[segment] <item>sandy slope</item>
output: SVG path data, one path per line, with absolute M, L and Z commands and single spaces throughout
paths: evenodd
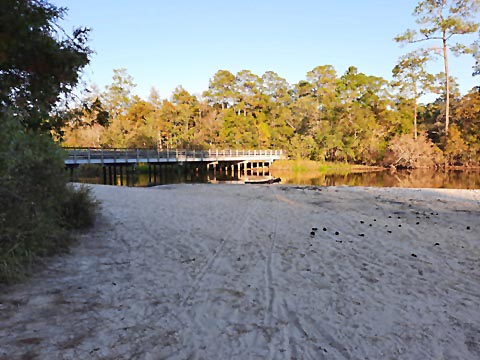
M 28 283 L 2 290 L 0 297 L 0 358 L 79 359 L 416 359 L 480 359 L 480 191 L 352 188 L 322 188 L 227 185 L 174 185 L 147 189 L 94 186 L 94 193 L 104 203 L 101 217 L 95 229 L 84 235 L 71 254 L 50 260 L 45 269 Z

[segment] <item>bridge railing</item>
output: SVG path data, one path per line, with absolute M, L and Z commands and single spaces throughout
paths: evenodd
M 67 162 L 75 164 L 82 163 L 99 163 L 110 162 L 117 163 L 140 162 L 144 161 L 149 162 L 161 161 L 162 160 L 167 162 L 172 161 L 176 162 L 181 161 L 200 161 L 229 159 L 256 158 L 268 157 L 281 158 L 286 157 L 284 150 L 238 150 L 234 149 L 214 150 L 200 150 L 172 149 L 163 150 L 149 149 L 112 149 L 90 148 L 64 148 L 68 156 Z

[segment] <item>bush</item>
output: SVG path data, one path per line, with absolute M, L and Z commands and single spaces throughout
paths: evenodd
M 96 212 L 98 204 L 92 196 L 91 189 L 83 185 L 77 188 L 72 185 L 68 185 L 65 198 L 62 205 L 62 214 L 66 228 L 75 229 L 82 229 L 90 227 L 94 224 Z
M 416 140 L 410 135 L 401 135 L 396 137 L 391 140 L 386 156 L 384 160 L 385 165 L 392 165 L 396 167 L 407 168 L 420 168 L 433 167 L 442 163 L 444 159 L 441 150 L 424 134 L 420 134 Z
M 33 132 L 27 132 L 20 128 L 14 117 L 6 116 L 0 120 L 0 187 L 0 229 L 0 283 L 6 283 L 22 279 L 28 274 L 30 266 L 36 258 L 64 251 L 71 242 L 70 229 L 92 225 L 96 206 L 89 191 L 83 188 L 77 189 L 67 186 L 67 179 L 63 159 L 63 152 L 49 136 Z

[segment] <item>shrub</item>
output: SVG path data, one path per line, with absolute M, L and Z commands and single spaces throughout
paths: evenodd
M 391 140 L 386 156 L 384 160 L 385 165 L 392 165 L 396 167 L 409 168 L 433 167 L 442 163 L 443 161 L 443 155 L 441 151 L 425 134 L 420 134 L 416 140 L 410 135 L 401 135 L 396 137 Z
M 84 186 L 75 187 L 72 185 L 68 185 L 65 197 L 62 206 L 62 214 L 66 228 L 80 229 L 87 228 L 93 225 L 95 220 L 95 216 L 98 204 L 93 197 L 90 187 Z
M 67 186 L 67 179 L 63 161 L 63 152 L 49 136 L 22 130 L 12 117 L 5 116 L 0 123 L 0 198 L 0 267 L 0 282 L 6 283 L 22 279 L 28 274 L 30 266 L 37 257 L 54 254 L 65 250 L 71 241 L 68 229 L 83 227 L 92 224 L 96 206 L 89 191 L 83 188 L 77 189 Z

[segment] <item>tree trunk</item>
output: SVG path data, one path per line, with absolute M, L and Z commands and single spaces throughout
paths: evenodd
M 415 142 L 417 139 L 417 100 L 418 96 L 417 91 L 417 85 L 415 81 L 414 88 L 414 138 Z
M 448 135 L 449 122 L 450 92 L 450 82 L 449 78 L 448 59 L 447 41 L 446 37 L 446 33 L 444 31 L 443 36 L 443 52 L 444 62 L 446 86 L 446 96 L 445 107 L 446 105 L 445 114 L 445 135 Z
M 417 140 L 417 108 L 417 101 L 415 98 L 414 103 L 414 140 Z

